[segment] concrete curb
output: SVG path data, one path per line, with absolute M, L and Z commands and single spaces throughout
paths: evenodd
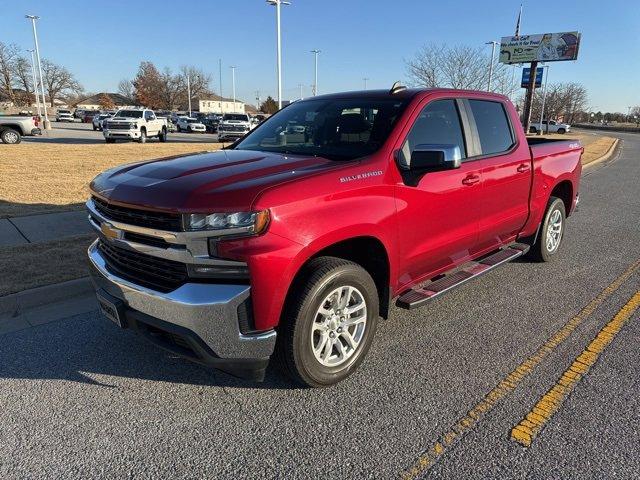
M 84 313 L 97 309 L 94 292 L 88 276 L 78 279 L 36 288 L 0 297 L 0 334 L 12 332 L 62 319 L 72 315 Z
M 594 166 L 603 163 L 611 158 L 617 153 L 618 147 L 621 143 L 620 139 L 616 138 L 612 145 L 605 154 L 591 162 L 583 166 L 583 171 L 589 170 Z

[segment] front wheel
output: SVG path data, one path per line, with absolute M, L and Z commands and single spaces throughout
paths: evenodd
M 566 132 L 567 131 L 563 128 L 559 128 L 557 131 L 558 134 L 565 134 Z
M 537 133 L 537 128 L 532 126 L 530 128 L 530 133 L 535 133 L 533 134 Z
M 528 255 L 533 259 L 540 262 L 547 262 L 551 261 L 556 257 L 561 245 L 564 235 L 566 219 L 566 209 L 563 201 L 556 197 L 551 197 L 542 223 L 541 228 L 535 243 L 531 248 Z
M 278 353 L 287 372 L 296 382 L 308 387 L 326 387 L 337 383 L 353 373 L 364 358 L 371 345 L 377 326 L 379 307 L 376 285 L 368 272 L 356 263 L 333 257 L 319 257 L 309 262 L 299 274 L 284 313 L 278 336 Z
M 145 128 L 140 131 L 139 143 L 143 144 L 146 143 L 147 137 Z
M 159 132 L 158 138 L 160 142 L 166 142 L 167 138 L 167 134 L 166 130 L 162 129 L 160 133 Z

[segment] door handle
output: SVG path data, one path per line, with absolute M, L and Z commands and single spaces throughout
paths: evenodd
M 473 174 L 466 177 L 462 180 L 462 183 L 465 185 L 472 185 L 479 182 L 480 178 L 479 175 L 473 175 Z
M 522 163 L 524 164 L 520 164 L 517 168 L 517 170 L 519 173 L 523 173 L 528 171 L 529 169 L 529 165 Z

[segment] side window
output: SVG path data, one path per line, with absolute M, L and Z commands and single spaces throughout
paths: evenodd
M 411 151 L 418 145 L 425 144 L 440 144 L 455 145 L 459 147 L 463 159 L 467 156 L 462 128 L 460 119 L 456 105 L 455 100 L 451 99 L 433 101 L 423 108 L 411 129 L 401 149 L 402 160 L 408 165 L 410 162 Z
M 145 120 L 154 120 L 155 118 L 153 112 L 149 111 L 145 111 Z
M 481 146 L 482 154 L 487 155 L 499 153 L 509 150 L 514 142 L 512 132 L 505 109 L 501 102 L 478 100 L 469 100 L 470 107 L 475 120 Z

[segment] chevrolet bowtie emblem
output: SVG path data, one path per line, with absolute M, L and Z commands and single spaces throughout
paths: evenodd
M 121 239 L 123 235 L 123 231 L 114 227 L 114 226 L 107 222 L 103 222 L 101 225 L 101 231 L 104 235 L 106 237 L 111 240 L 114 239 Z

